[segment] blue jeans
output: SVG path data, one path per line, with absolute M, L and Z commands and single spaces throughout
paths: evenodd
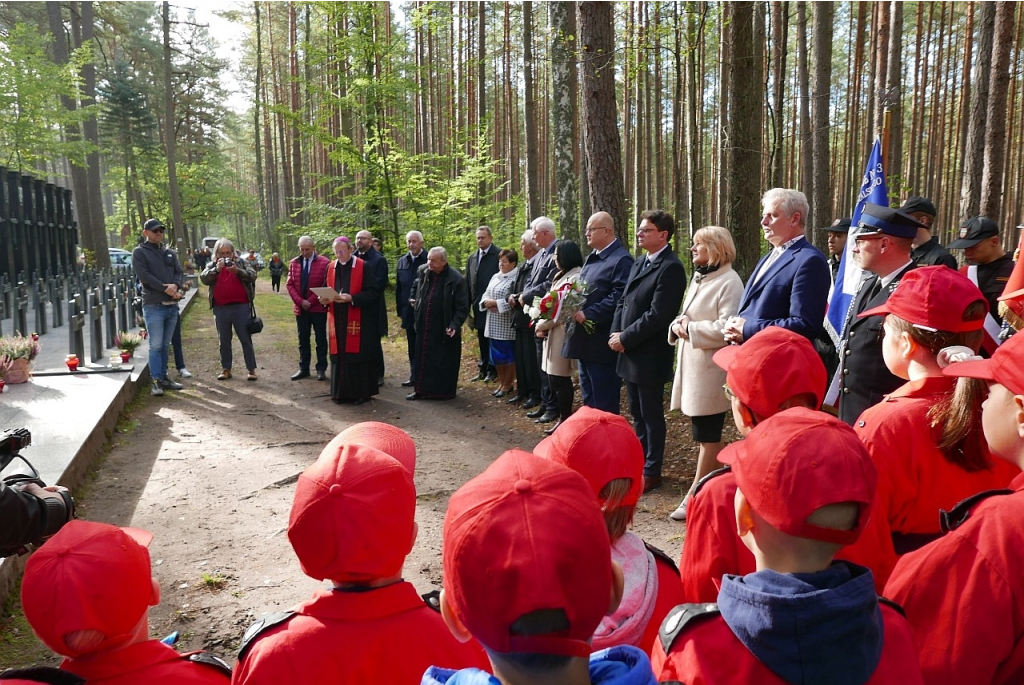
M 177 303 L 170 305 L 148 304 L 143 306 L 143 313 L 148 333 L 149 345 L 149 357 L 150 377 L 155 380 L 167 378 L 168 355 L 170 343 L 178 323 L 179 313 Z

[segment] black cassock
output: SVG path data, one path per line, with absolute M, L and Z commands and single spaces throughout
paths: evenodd
M 455 397 L 461 360 L 461 328 L 468 314 L 469 304 L 466 282 L 459 273 L 449 266 L 440 275 L 423 267 L 417 286 L 415 319 L 417 367 L 414 383 L 416 393 L 426 398 L 449 399 Z M 449 327 L 454 328 L 455 334 L 450 338 L 445 331 Z
M 376 364 L 380 341 L 377 310 L 377 302 L 381 295 L 380 287 L 372 271 L 363 265 L 361 293 L 353 295 L 353 303 L 332 303 L 333 315 L 338 354 L 330 354 L 331 368 L 331 397 L 336 402 L 365 400 L 379 393 L 377 381 Z M 344 351 L 350 312 L 354 307 L 361 310 L 359 353 L 351 353 Z M 342 293 L 349 293 L 353 262 L 357 258 L 353 257 L 345 264 L 335 266 L 335 290 Z

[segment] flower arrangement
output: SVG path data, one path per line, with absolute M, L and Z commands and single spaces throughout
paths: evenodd
M 41 350 L 41 346 L 37 335 L 27 336 L 23 336 L 19 333 L 13 336 L 6 336 L 0 337 L 0 355 L 8 357 L 11 361 L 19 359 L 25 359 L 30 362 L 34 360 Z
M 137 333 L 122 331 L 115 337 L 115 347 L 119 349 L 127 351 L 132 354 L 143 342 L 143 336 Z
M 567 335 L 571 336 L 576 324 L 573 317 L 583 306 L 587 292 L 587 283 L 578 280 L 566 284 L 545 294 L 538 304 L 529 308 L 528 313 L 531 318 L 531 325 L 535 325 L 538 320 L 554 320 L 558 323 L 567 324 Z M 587 318 L 581 325 L 588 334 L 593 333 L 595 326 L 595 322 Z

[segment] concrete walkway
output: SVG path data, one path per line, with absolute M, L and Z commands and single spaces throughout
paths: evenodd
M 140 387 L 146 388 L 149 380 L 148 341 L 136 350 L 132 362 L 115 371 L 106 366 L 84 364 L 77 373 L 70 373 L 64 362 L 70 348 L 69 325 L 65 324 L 40 336 L 42 350 L 35 360 L 33 376 L 26 384 L 6 385 L 0 396 L 0 430 L 26 428 L 32 433 L 32 444 L 21 452 L 35 467 L 47 484 L 61 484 L 74 492 L 83 482 L 89 467 L 103 451 L 125 405 L 132 400 Z M 21 572 L 25 558 L 0 559 L 0 598 L 8 596 Z M 193 286 L 179 304 L 181 314 L 185 313 L 199 291 Z M 89 329 L 92 323 L 87 317 L 84 331 L 88 356 Z M 5 320 L 3 326 L 5 333 L 14 332 L 13 321 Z M 103 363 L 118 351 L 111 349 L 103 357 Z M 30 312 L 28 333 L 32 331 L 34 315 Z

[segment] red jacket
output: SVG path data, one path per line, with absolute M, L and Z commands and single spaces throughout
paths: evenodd
M 1005 685 L 1024 683 L 1024 511 L 1024 474 L 1009 484 L 1013 494 L 989 496 L 970 508 L 969 518 L 960 513 L 957 519 L 967 519 L 944 537 L 901 558 L 885 589 L 903 605 L 916 637 L 922 674 L 927 685 L 978 683 Z
M 684 603 L 681 581 L 679 571 L 673 562 L 659 550 L 654 553 L 656 565 L 658 582 L 658 592 L 653 613 L 638 647 L 649 654 L 657 640 L 658 632 L 662 622 L 672 608 L 679 604 Z
M 683 603 L 698 603 L 715 602 L 718 596 L 722 576 L 726 574 L 746 575 L 756 570 L 755 559 L 737 534 L 734 499 L 737 488 L 735 476 L 726 468 L 715 472 L 702 483 L 688 505 L 687 514 L 687 530 L 680 561 Z M 876 588 L 880 593 L 886 581 L 879 576 L 878 569 L 891 567 L 894 562 L 887 560 L 888 555 L 869 527 L 855 543 L 841 550 L 835 558 L 854 562 L 872 570 Z
M 677 682 L 689 685 L 747 684 L 766 685 L 787 685 L 785 681 L 758 660 L 734 634 L 721 615 L 713 614 L 706 617 L 693 618 L 670 644 L 668 654 L 662 640 L 658 640 L 652 655 L 652 666 L 658 682 Z M 922 682 L 919 668 L 914 657 L 915 652 L 913 634 L 906 620 L 894 608 L 883 604 L 884 638 L 881 661 L 867 683 L 871 685 L 915 685 Z M 965 680 L 960 683 L 981 682 L 976 680 Z
M 936 535 L 940 533 L 939 509 L 949 510 L 962 500 L 979 492 L 1006 487 L 1020 472 L 1018 468 L 998 459 L 993 459 L 993 466 L 987 470 L 970 473 L 946 460 L 937 447 L 941 426 L 931 426 L 927 414 L 930 408 L 953 391 L 957 379 L 948 377 L 930 377 L 905 384 L 863 413 L 853 427 L 870 453 L 878 471 L 878 496 L 876 502 L 876 536 L 884 542 L 886 525 L 891 535 L 919 534 Z M 901 550 L 893 549 L 890 566 L 883 570 L 883 583 L 887 580 Z M 916 549 L 927 541 L 910 545 Z
M 202 652 L 180 653 L 156 640 L 149 640 L 91 658 L 65 659 L 60 668 L 87 679 L 87 683 L 100 683 L 104 685 L 137 685 L 143 683 L 147 685 L 227 685 L 230 681 L 230 668 L 222 661 Z
M 294 304 L 293 309 L 294 314 L 299 316 L 303 311 L 301 303 L 304 299 L 312 304 L 307 311 L 313 313 L 326 313 L 327 309 L 319 303 L 318 297 L 313 292 L 300 293 L 303 259 L 301 255 L 289 261 L 289 270 L 286 288 Z M 315 253 L 310 268 L 308 287 L 323 287 L 326 283 L 327 268 L 330 261 L 327 257 Z
M 308 601 L 296 607 L 294 616 L 263 631 L 253 638 L 246 636 L 248 651 L 244 647 L 232 679 L 233 683 L 277 685 L 284 683 L 384 683 L 418 685 L 425 670 L 432 665 L 455 669 L 474 667 L 490 670 L 485 651 L 474 641 L 459 643 L 451 633 L 438 612 L 428 607 L 410 583 L 404 581 L 365 592 L 321 591 Z

